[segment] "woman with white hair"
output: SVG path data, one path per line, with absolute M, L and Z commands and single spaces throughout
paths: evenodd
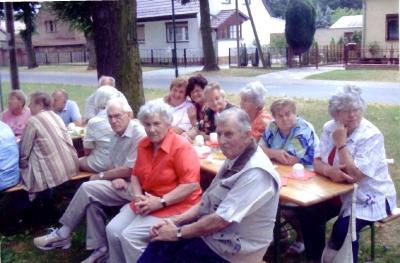
M 83 139 L 83 144 L 85 155 L 79 159 L 79 164 L 80 170 L 98 173 L 107 170 L 110 163 L 109 152 L 109 146 L 114 133 L 107 118 L 106 107 L 109 100 L 117 96 L 114 88 L 103 86 L 98 89 L 95 94 L 95 107 L 97 110 L 96 116 L 90 119 L 87 125 L 85 136 Z
M 20 136 L 22 135 L 28 120 L 31 115 L 30 109 L 26 105 L 27 98 L 23 91 L 19 90 L 14 90 L 10 92 L 8 100 L 8 109 L 2 114 L 1 119 L 2 121 L 10 126 L 13 131 L 15 136 Z
M 356 230 L 357 234 L 366 226 L 389 216 L 396 207 L 396 194 L 394 185 L 388 171 L 384 145 L 384 137 L 377 127 L 363 117 L 366 105 L 361 96 L 361 90 L 353 86 L 347 86 L 329 99 L 328 111 L 333 119 L 324 124 L 320 143 L 316 150 L 314 162 L 314 168 L 316 172 L 336 182 L 345 183 L 357 183 L 355 211 L 356 221 Z M 351 209 L 352 193 L 341 195 L 342 204 L 338 218 L 333 226 L 331 235 L 324 254 L 324 262 L 330 262 L 336 253 L 341 248 L 348 230 Z M 319 233 L 315 231 L 317 225 L 321 223 L 321 211 L 317 211 L 319 217 L 305 213 L 301 220 L 304 224 L 303 232 L 306 243 L 306 250 L 311 250 L 322 244 L 309 243 L 309 241 L 319 242 L 324 241 L 324 232 Z M 353 261 L 358 262 L 358 235 L 357 240 L 353 242 Z
M 269 123 L 273 120 L 272 116 L 266 112 L 264 108 L 266 97 L 267 92 L 262 83 L 257 81 L 249 83 L 241 90 L 240 95 L 240 107 L 248 114 L 251 121 L 252 133 L 253 138 L 258 141 L 261 137 Z
M 154 101 L 141 106 L 138 117 L 144 127 L 147 135 L 138 145 L 136 163 L 132 172 L 131 183 L 134 199 L 131 203 L 124 206 L 118 215 L 113 218 L 106 228 L 109 246 L 110 262 L 136 262 L 150 241 L 150 228 L 162 218 L 168 218 L 185 212 L 200 201 L 201 191 L 199 184 L 200 176 L 200 164 L 196 153 L 191 145 L 184 137 L 177 134 L 172 130 L 173 115 L 169 106 L 163 103 Z

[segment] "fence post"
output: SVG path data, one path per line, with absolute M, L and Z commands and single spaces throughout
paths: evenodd
M 86 50 L 82 51 L 85 53 L 83 53 L 84 59 L 85 64 L 86 62 Z
M 317 41 L 315 44 L 315 49 L 316 55 L 315 53 L 316 65 L 316 69 L 318 69 L 319 59 L 319 49 Z
M 70 63 L 74 63 L 73 62 L 72 50 L 70 53 Z
M 229 48 L 228 51 L 228 66 L 230 69 L 231 61 L 231 48 Z
M 57 64 L 60 64 L 60 59 L 58 51 L 57 54 Z
M 45 54 L 45 63 L 47 66 L 48 62 L 47 51 Z
M 187 67 L 187 62 L 186 51 L 186 47 L 184 50 L 184 66 Z
M 151 64 L 155 63 L 154 62 L 154 58 L 153 49 L 151 49 Z

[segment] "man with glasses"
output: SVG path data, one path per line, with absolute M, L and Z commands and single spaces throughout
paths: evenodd
M 63 215 L 59 221 L 62 225 L 61 228 L 55 229 L 49 234 L 34 239 L 35 246 L 42 250 L 51 250 L 57 248 L 68 249 L 71 244 L 71 232 L 78 226 L 82 219 L 86 216 L 87 220 L 87 233 L 86 246 L 88 250 L 94 250 L 92 254 L 84 261 L 85 263 L 98 261 L 107 257 L 107 242 L 105 230 L 105 221 L 106 215 L 102 207 L 121 206 L 132 200 L 132 193 L 130 187 L 126 188 L 126 183 L 129 179 L 136 160 L 136 152 L 139 141 L 145 136 L 145 132 L 142 126 L 136 120 L 132 120 L 132 110 L 125 98 L 114 98 L 109 101 L 106 108 L 109 122 L 115 134 L 110 143 L 110 152 L 109 156 L 111 163 L 110 169 L 92 176 L 89 182 L 82 183 Z

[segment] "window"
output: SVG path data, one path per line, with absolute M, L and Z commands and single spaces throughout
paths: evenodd
M 49 33 L 57 32 L 56 23 L 56 21 L 54 21 L 48 20 L 50 21 L 45 21 L 45 24 L 46 32 Z
M 386 15 L 386 40 L 399 40 L 399 15 L 397 14 L 389 14 L 391 15 Z
M 235 25 L 229 25 L 227 29 L 227 38 L 230 39 L 236 39 L 237 37 L 237 26 Z M 239 31 L 240 29 L 239 36 L 240 38 L 241 36 L 241 25 L 239 25 Z
M 186 22 L 177 22 L 176 24 L 175 22 L 176 34 L 176 41 L 179 42 L 184 42 L 189 40 L 188 33 L 188 23 Z M 167 42 L 173 42 L 174 40 L 174 35 L 173 24 L 171 23 L 166 23 L 166 34 Z
M 144 43 L 145 41 L 145 26 L 143 25 L 137 25 L 137 39 L 139 43 Z

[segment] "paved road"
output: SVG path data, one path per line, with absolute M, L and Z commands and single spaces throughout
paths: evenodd
M 255 77 L 208 77 L 210 82 L 219 82 L 225 90 L 236 92 L 240 90 L 246 83 L 256 80 L 261 81 L 268 89 L 268 93 L 272 96 L 283 96 L 285 95 L 304 98 L 321 99 L 328 99 L 332 93 L 336 91 L 338 87 L 348 84 L 352 85 L 356 85 L 362 88 L 364 98 L 367 102 L 371 103 L 400 104 L 400 83 L 376 82 L 346 81 L 306 80 L 304 77 L 317 72 L 324 72 L 339 68 L 331 67 L 322 67 L 317 71 L 313 68 L 293 69 L 276 72 Z M 31 83 L 57 83 L 82 85 L 95 87 L 97 82 L 95 73 L 70 73 L 48 72 L 20 72 L 20 81 Z M 174 78 L 174 71 L 171 69 L 163 69 L 155 71 L 145 72 L 143 76 L 145 87 L 167 89 L 170 81 Z M 200 67 L 193 67 L 189 68 L 181 68 L 179 73 L 184 74 L 200 70 Z M 10 80 L 8 72 L 1 72 L 1 78 L 6 81 Z

